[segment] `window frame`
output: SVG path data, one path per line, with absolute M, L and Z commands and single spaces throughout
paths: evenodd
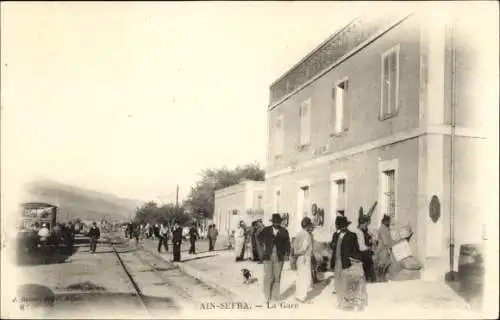
M 330 228 L 333 233 L 335 230 L 335 217 L 338 215 L 337 212 L 339 201 L 338 202 L 339 196 L 339 186 L 338 181 L 344 181 L 345 192 L 344 193 L 344 216 L 348 216 L 348 203 L 347 182 L 349 181 L 347 172 L 336 172 L 331 174 L 330 173 L 330 178 L 329 182 L 330 186 Z
M 399 100 L 400 78 L 400 43 L 387 50 L 381 56 L 381 61 L 380 63 L 381 67 L 380 86 L 381 84 L 380 91 L 379 119 L 381 121 L 395 117 L 399 111 Z M 396 60 L 396 77 L 395 84 L 396 82 L 395 100 L 396 100 L 394 108 L 390 108 L 390 112 L 384 115 L 384 63 L 385 59 L 395 52 Z
M 350 126 L 351 111 L 346 117 L 345 107 L 349 108 L 350 84 L 349 77 L 345 76 L 337 80 L 334 84 L 334 94 L 332 94 L 333 102 L 333 108 L 330 121 L 330 126 L 332 131 L 331 136 L 339 136 L 344 132 L 349 131 L 349 126 L 346 126 L 346 119 L 349 118 L 349 124 Z M 345 100 L 343 100 L 342 109 L 342 120 L 340 124 L 340 128 L 338 131 L 337 124 L 337 115 L 338 117 L 337 110 L 338 112 L 337 105 L 337 89 L 341 83 L 347 83 L 347 92 L 344 93 Z
M 391 224 L 394 224 L 398 219 L 398 196 L 399 174 L 399 159 L 394 159 L 386 161 L 379 161 L 379 204 L 380 204 L 378 212 L 380 222 L 383 216 L 387 212 L 386 201 L 386 193 L 388 188 L 387 183 L 387 176 L 386 172 L 389 171 L 394 170 L 394 219 L 391 219 Z
M 312 111 L 312 99 L 309 97 L 301 102 L 299 108 L 299 147 L 298 145 L 299 150 L 302 150 L 311 143 Z M 303 109 L 304 105 L 307 105 L 307 121 L 306 125 L 303 124 L 304 118 L 304 113 Z M 305 126 L 307 130 L 307 140 L 304 136 L 304 132 L 303 130 Z
M 273 127 L 274 129 L 274 157 L 275 159 L 280 157 L 283 156 L 284 152 L 284 114 L 281 114 L 276 117 Z M 280 128 L 278 131 L 277 126 L 278 122 L 280 122 Z M 281 147 L 279 148 L 277 147 L 277 143 Z
M 259 194 L 258 193 L 257 198 L 256 209 L 259 210 L 263 209 L 263 195 Z
M 281 200 L 282 193 L 282 189 L 281 186 L 278 186 L 273 188 L 273 195 L 272 199 L 273 199 L 272 207 L 273 211 L 272 213 L 279 213 L 281 209 L 280 207 L 281 203 L 281 201 L 277 201 L 278 199 Z M 279 192 L 279 196 L 278 194 Z
M 311 190 L 312 184 L 311 180 L 298 180 L 300 181 L 296 181 L 297 189 L 297 196 L 299 191 L 299 189 L 302 194 L 302 208 L 299 208 L 298 198 L 296 199 L 297 201 L 296 205 L 297 211 L 297 215 L 295 216 L 297 228 L 299 228 L 296 230 L 301 230 L 301 222 L 303 217 L 307 217 L 305 216 L 303 211 L 305 208 L 309 214 L 309 209 L 310 209 L 313 202 L 312 201 L 312 194 Z M 308 194 L 307 198 L 305 196 L 305 192 L 307 190 Z M 310 215 L 306 215 L 310 217 L 312 216 Z M 308 201 L 306 203 L 306 198 Z

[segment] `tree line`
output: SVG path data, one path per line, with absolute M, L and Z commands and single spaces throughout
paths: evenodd
M 144 223 L 148 221 L 158 223 L 177 221 L 182 225 L 194 219 L 213 218 L 214 208 L 214 194 L 216 190 L 222 189 L 239 183 L 245 180 L 260 181 L 264 181 L 265 177 L 265 172 L 258 163 L 251 163 L 243 166 L 238 166 L 234 169 L 230 169 L 226 167 L 205 169 L 201 172 L 200 177 L 193 187 L 192 187 L 188 196 L 178 207 L 173 203 L 167 203 L 160 206 L 154 201 L 148 201 L 136 210 L 135 218 L 136 222 Z

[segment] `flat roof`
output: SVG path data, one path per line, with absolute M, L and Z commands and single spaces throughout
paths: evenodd
M 21 206 L 25 208 L 48 208 L 46 207 L 53 208 L 58 208 L 58 206 L 52 204 L 41 202 L 25 202 L 27 203 L 22 203 Z

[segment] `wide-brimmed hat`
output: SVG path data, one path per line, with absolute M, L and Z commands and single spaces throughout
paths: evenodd
M 351 221 L 348 220 L 347 217 L 343 216 L 337 216 L 335 220 L 335 226 L 338 227 L 346 227 L 351 224 Z
M 276 213 L 274 214 L 272 214 L 272 218 L 269 220 L 273 223 L 280 223 L 282 222 L 282 218 L 280 214 Z

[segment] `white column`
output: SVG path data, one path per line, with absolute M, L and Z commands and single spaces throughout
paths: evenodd
M 424 265 L 423 279 L 436 280 L 444 279 L 448 264 L 447 243 L 449 239 L 444 238 L 444 228 L 448 226 L 449 222 L 444 220 L 443 203 L 448 202 L 444 193 L 444 166 L 444 135 L 427 135 L 419 139 L 419 187 L 419 211 L 417 236 L 419 236 L 419 255 Z M 445 78 L 446 48 L 446 24 L 432 14 L 422 23 L 421 36 L 421 69 L 419 111 L 420 125 L 423 129 L 433 126 L 444 125 L 445 91 L 445 82 L 450 80 Z M 431 199 L 435 194 L 441 203 L 441 215 L 437 222 L 433 222 L 430 217 L 429 206 Z

